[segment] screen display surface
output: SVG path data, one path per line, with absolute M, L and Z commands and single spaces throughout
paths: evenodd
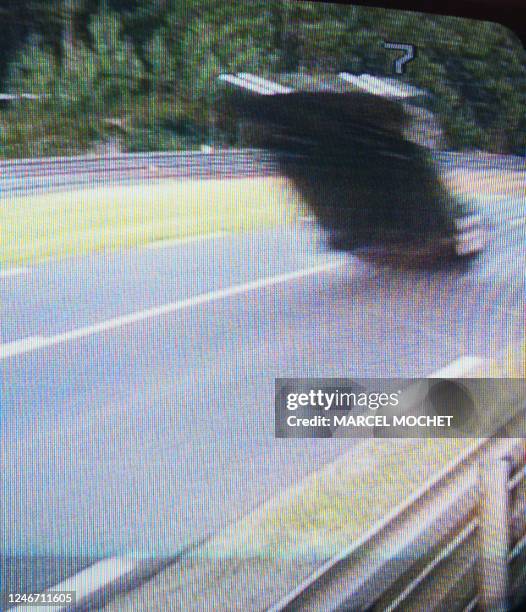
M 22 2 L 0 9 L 7 30 L 0 43 L 0 259 L 1 317 L 0 458 L 1 473 L 0 610 L 40 604 L 65 609 L 143 610 L 422 609 L 465 609 L 476 601 L 508 608 L 522 598 L 524 487 L 522 483 L 526 364 L 526 72 L 524 47 L 513 33 L 497 23 L 357 6 L 282 0 L 271 2 L 82 1 L 71 3 Z

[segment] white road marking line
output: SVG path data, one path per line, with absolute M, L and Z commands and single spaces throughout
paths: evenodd
M 28 273 L 29 272 L 29 268 L 25 267 L 21 267 L 19 268 L 12 268 L 4 270 L 0 270 L 0 278 L 5 278 L 14 276 Z
M 342 261 L 329 261 L 329 262 L 297 271 L 261 279 L 195 296 L 187 299 L 132 313 L 52 336 L 36 336 L 2 345 L 0 345 L 0 360 L 36 350 L 53 346 L 105 332 L 160 316 L 253 291 L 270 287 L 332 270 L 342 265 Z
M 145 248 L 152 249 L 159 249 L 169 247 L 182 245 L 191 243 L 195 242 L 199 242 L 207 240 L 226 236 L 228 233 L 220 231 L 202 235 L 198 235 L 185 238 L 162 240 L 151 242 L 145 245 Z
M 35 335 L 0 345 L 0 359 L 1 359 L 28 352 L 36 349 L 43 345 L 48 339 L 44 336 Z

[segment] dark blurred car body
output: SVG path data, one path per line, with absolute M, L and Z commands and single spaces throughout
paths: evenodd
M 484 243 L 482 229 L 468 202 L 459 200 L 445 187 L 432 156 L 441 138 L 441 131 L 433 115 L 415 102 L 421 93 L 416 88 L 398 89 L 391 85 L 385 85 L 386 94 L 359 91 L 340 77 L 310 78 L 289 76 L 286 82 L 295 86 L 265 84 L 263 79 L 243 75 L 236 81 L 249 87 L 236 87 L 228 94 L 227 109 L 242 120 L 244 136 L 249 144 L 275 152 L 283 174 L 291 180 L 328 234 L 330 246 L 339 250 L 351 251 L 364 258 L 393 265 L 418 265 L 473 256 L 482 249 Z

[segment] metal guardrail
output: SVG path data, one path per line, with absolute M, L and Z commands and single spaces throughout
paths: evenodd
M 45 95 L 41 95 L 28 93 L 13 94 L 7 93 L 0 93 L 0 103 L 4 102 L 4 103 L 17 101 L 20 100 L 38 100 L 46 97 Z
M 170 167 L 188 162 L 192 165 L 200 161 L 207 160 L 215 162 L 244 159 L 250 159 L 256 162 L 267 162 L 272 159 L 272 155 L 260 149 L 213 149 L 209 151 L 150 152 L 146 153 L 126 153 L 111 155 L 92 156 L 88 155 L 17 159 L 0 159 L 0 174 L 6 171 L 23 174 L 36 173 L 40 174 L 57 173 L 79 169 L 85 171 L 116 168 L 124 165 L 132 167 L 142 167 L 148 163 L 154 163 Z M 453 163 L 470 167 L 515 168 L 519 170 L 526 170 L 526 157 L 497 155 L 473 152 L 467 153 L 448 151 L 436 151 L 435 156 L 436 161 L 441 164 L 449 164 Z
M 271 155 L 256 149 L 218 149 L 210 151 L 154 152 L 146 153 L 135 153 L 95 156 L 71 156 L 29 159 L 0 160 L 0 172 L 7 171 L 15 175 L 39 175 L 71 173 L 76 171 L 87 172 L 111 171 L 119 168 L 132 169 L 147 168 L 153 164 L 162 167 L 175 168 L 190 168 L 202 165 L 234 164 L 241 161 L 265 162 L 271 159 Z
M 526 595 L 526 470 L 524 441 L 484 439 L 478 442 L 349 548 L 326 563 L 272 608 L 270 612 L 297 610 L 428 610 L 506 610 Z
M 152 180 L 160 178 L 193 179 L 220 178 L 246 178 L 254 176 L 274 176 L 278 171 L 277 165 L 272 155 L 264 151 L 252 150 L 232 150 L 226 149 L 209 152 L 171 152 L 128 154 L 94 157 L 61 157 L 29 160 L 0 161 L 0 196 L 14 196 L 32 192 L 55 191 L 82 186 L 87 187 L 108 184 L 130 183 L 138 180 Z
M 264 151 L 252 149 L 224 149 L 207 152 L 200 151 L 123 154 L 108 156 L 84 156 L 10 160 L 0 160 L 0 196 L 12 196 L 33 192 L 62 190 L 80 186 L 92 186 L 110 183 L 122 183 L 159 178 L 201 179 L 210 178 L 243 178 L 255 176 L 271 176 L 280 173 L 274 155 Z M 519 157 L 510 157 L 444 152 L 438 152 L 435 157 L 438 164 L 446 168 L 456 167 L 480 169 L 526 170 L 526 159 Z
M 488 154 L 481 152 L 472 152 L 468 153 L 447 151 L 440 151 L 435 153 L 435 159 L 438 164 L 449 168 L 454 167 L 477 170 L 494 170 L 517 171 L 522 172 L 526 171 L 526 157 L 513 155 L 504 155 Z

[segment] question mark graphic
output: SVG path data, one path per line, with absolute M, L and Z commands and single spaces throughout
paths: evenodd
M 384 42 L 384 47 L 387 49 L 401 51 L 405 52 L 404 55 L 395 61 L 395 70 L 397 74 L 404 74 L 404 66 L 415 58 L 416 54 L 415 46 L 410 44 L 399 43 L 393 42 Z

